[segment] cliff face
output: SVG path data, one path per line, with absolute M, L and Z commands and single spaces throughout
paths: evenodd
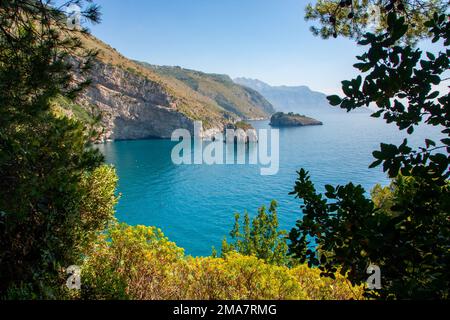
M 162 74 L 148 67 L 130 60 L 123 56 L 114 49 L 92 36 L 83 36 L 81 40 L 87 49 L 95 49 L 99 54 L 92 67 L 88 76 L 92 83 L 77 101 L 87 110 L 93 109 L 102 115 L 102 126 L 104 130 L 101 140 L 121 140 L 155 138 L 170 138 L 175 129 L 187 129 L 194 135 L 194 121 L 202 121 L 204 134 L 206 139 L 218 132 L 222 132 L 227 124 L 236 122 L 243 118 L 250 118 L 269 117 L 272 106 L 261 96 L 257 93 L 248 92 L 248 89 L 235 84 L 229 79 L 223 84 L 223 78 L 217 79 L 218 75 L 210 75 L 195 71 L 202 83 L 208 83 L 207 90 L 196 90 L 187 83 L 170 74 Z M 226 93 L 227 99 L 224 104 L 220 98 L 222 93 Z M 228 108 L 229 103 L 233 106 Z
M 96 61 L 91 70 L 92 85 L 85 91 L 81 99 L 83 105 L 95 105 L 101 110 L 103 125 L 105 129 L 104 140 L 142 139 L 151 137 L 164 138 L 170 138 L 173 131 L 179 128 L 187 129 L 193 132 L 193 120 L 177 110 L 177 102 L 161 85 L 145 78 L 117 67 Z

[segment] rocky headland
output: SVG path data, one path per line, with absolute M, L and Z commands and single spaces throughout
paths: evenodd
M 285 113 L 279 112 L 274 114 L 271 118 L 270 125 L 273 127 L 290 127 L 309 126 L 313 126 L 324 125 L 321 121 L 302 115 L 293 113 Z

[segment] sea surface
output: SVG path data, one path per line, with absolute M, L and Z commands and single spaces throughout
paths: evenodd
M 190 256 L 210 256 L 213 245 L 220 250 L 222 239 L 228 235 L 233 225 L 235 213 L 247 212 L 253 217 L 261 205 L 269 206 L 272 199 L 278 202 L 278 213 L 281 228 L 290 230 L 301 216 L 300 201 L 289 194 L 293 189 L 300 167 L 308 170 L 318 190 L 323 191 L 325 184 L 345 184 L 349 182 L 362 185 L 369 193 L 375 184 L 387 185 L 390 181 L 380 168 L 367 169 L 373 161 L 372 152 L 379 147 L 380 142 L 391 143 L 401 143 L 408 134 L 399 131 L 394 125 L 387 125 L 383 120 L 370 118 L 370 113 L 319 115 L 315 117 L 324 122 L 323 126 L 288 128 L 280 129 L 279 172 L 272 176 L 261 176 L 261 165 L 175 165 L 171 159 L 172 148 L 178 143 L 167 140 L 118 141 L 99 146 L 107 161 L 116 167 L 119 178 L 118 192 L 122 195 L 116 210 L 118 219 L 132 225 L 157 226 Z M 439 137 L 437 128 L 421 128 L 409 139 L 413 145 L 422 145 L 425 137 Z M 253 121 L 255 129 L 269 129 L 268 121 Z M 258 152 L 257 147 L 243 152 Z

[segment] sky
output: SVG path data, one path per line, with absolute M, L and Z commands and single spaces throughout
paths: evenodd
M 95 0 L 101 6 L 102 24 L 89 27 L 94 35 L 110 45 L 129 58 L 159 65 L 174 65 L 211 73 L 229 74 L 232 78 L 239 77 L 257 78 L 272 85 L 306 85 L 315 90 L 331 94 L 340 91 L 340 81 L 350 78 L 356 74 L 352 66 L 356 61 L 355 56 L 362 51 L 353 41 L 345 39 L 336 39 L 324 40 L 311 34 L 309 28 L 312 23 L 304 21 L 304 8 L 309 1 L 304 0 L 102 0 Z
M 256 78 L 272 85 L 308 85 L 311 89 L 329 94 L 341 93 L 341 81 L 353 78 L 358 73 L 353 67 L 357 55 L 363 53 L 363 48 L 358 46 L 353 40 L 342 38 L 324 40 L 313 35 L 309 29 L 312 23 L 304 20 L 305 5 L 316 0 L 128 0 L 94 0 L 95 3 L 101 6 L 102 24 L 88 26 L 96 37 L 107 43 L 129 58 L 147 62 L 152 64 L 178 66 L 210 73 L 227 74 L 233 78 L 240 77 Z

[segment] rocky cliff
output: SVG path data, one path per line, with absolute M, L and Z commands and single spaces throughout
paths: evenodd
M 248 93 L 248 89 L 238 86 L 241 94 L 233 95 L 233 108 L 227 108 L 214 98 L 221 94 L 217 88 L 209 88 L 208 94 L 199 90 L 195 90 L 183 81 L 174 76 L 161 74 L 149 68 L 128 59 L 109 46 L 91 36 L 83 36 L 82 40 L 86 48 L 98 50 L 99 54 L 92 67 L 88 76 L 92 80 L 92 84 L 81 96 L 77 102 L 87 110 L 96 109 L 102 116 L 102 124 L 104 131 L 100 140 L 120 140 L 154 138 L 169 138 L 175 129 L 187 129 L 194 133 L 194 121 L 202 121 L 205 135 L 221 132 L 227 124 L 236 122 L 242 119 L 251 118 L 269 117 L 273 108 L 267 101 L 258 94 L 254 96 Z
M 92 84 L 83 94 L 80 101 L 83 105 L 96 105 L 102 112 L 102 122 L 105 128 L 104 139 L 116 140 L 131 139 L 140 139 L 152 137 L 165 138 L 170 138 L 172 131 L 178 128 L 185 128 L 193 132 L 193 120 L 177 109 L 177 101 L 160 84 L 115 66 L 96 61 L 93 65 L 90 76 Z M 219 121 L 216 125 L 220 125 Z

